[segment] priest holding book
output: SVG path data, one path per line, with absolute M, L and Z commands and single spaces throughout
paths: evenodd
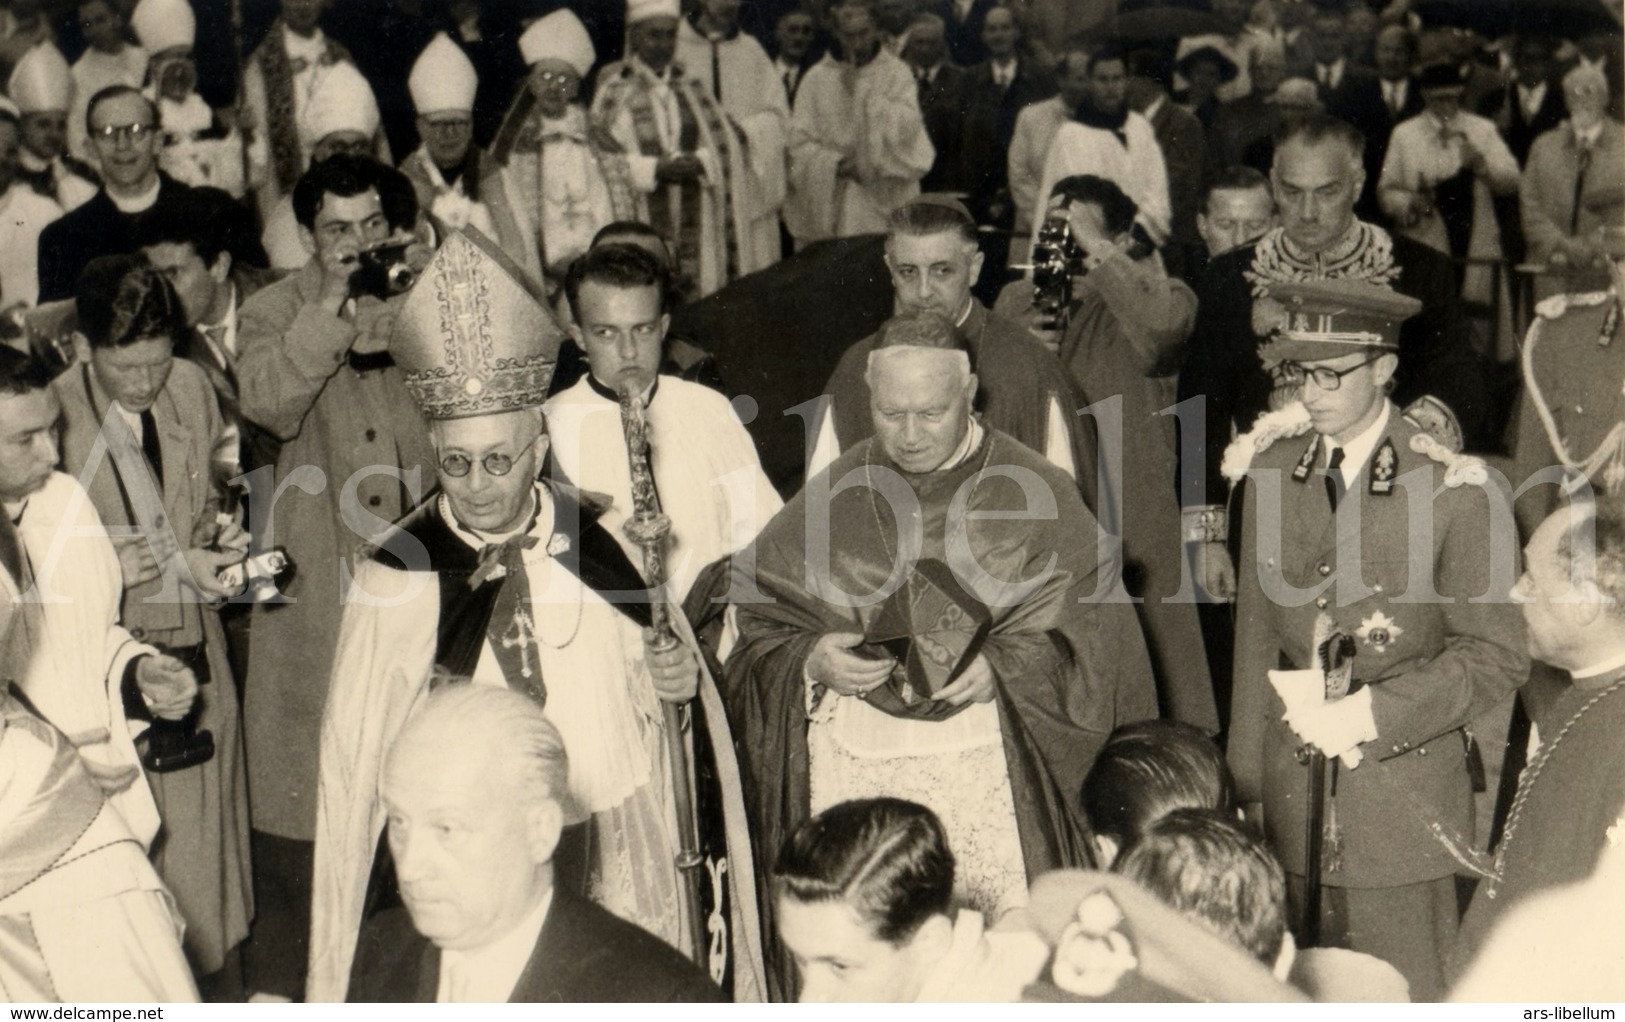
M 1111 601 L 1111 562 L 1089 538 L 1102 535 L 1069 476 L 971 412 L 978 381 L 951 321 L 935 311 L 899 314 L 884 327 L 866 368 L 875 436 L 849 448 L 768 524 L 752 549 L 736 559 L 735 591 L 767 598 L 737 601 L 740 642 L 728 658 L 725 697 L 740 738 L 741 764 L 755 811 L 755 848 L 770 858 L 803 819 L 841 801 L 886 795 L 926 804 L 942 819 L 959 865 L 958 896 L 990 918 L 1024 903 L 1029 881 L 1045 870 L 1088 862 L 1077 796 L 1094 755 L 1114 726 L 1158 713 L 1148 656 L 1132 604 Z M 776 997 L 792 997 L 781 949 Z

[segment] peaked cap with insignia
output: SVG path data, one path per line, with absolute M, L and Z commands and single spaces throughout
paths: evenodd
M 413 397 L 429 419 L 467 418 L 540 406 L 546 399 L 564 332 L 524 274 L 493 242 L 475 229 L 466 228 L 447 237 L 407 298 L 394 327 L 389 349 Z
M 1286 319 L 1259 354 L 1266 364 L 1282 361 L 1319 361 L 1357 353 L 1397 350 L 1400 325 L 1421 310 L 1422 302 L 1391 288 L 1350 279 L 1283 281 L 1270 286 L 1268 296 L 1284 307 Z

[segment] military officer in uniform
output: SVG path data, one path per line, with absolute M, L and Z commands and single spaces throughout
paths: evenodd
M 1301 401 L 1265 415 L 1226 452 L 1224 471 L 1233 483 L 1244 478 L 1242 550 L 1239 562 L 1234 701 L 1228 754 L 1241 796 L 1285 865 L 1300 920 L 1307 866 L 1308 748 L 1316 748 L 1330 759 L 1323 817 L 1321 944 L 1346 947 L 1388 960 L 1407 977 L 1415 1001 L 1443 995 L 1442 965 L 1459 919 L 1452 874 L 1470 857 L 1474 831 L 1470 749 L 1463 726 L 1519 686 L 1529 670 L 1518 608 L 1500 597 L 1517 574 L 1518 540 L 1504 494 L 1490 487 L 1483 462 L 1452 452 L 1404 418 L 1388 396 L 1397 367 L 1398 328 L 1422 303 L 1379 285 L 1335 280 L 1276 284 L 1270 292 L 1288 314 L 1261 354 L 1267 367 L 1301 384 Z M 1313 701 L 1288 709 L 1275 685 L 1319 665 L 1321 643 L 1345 635 L 1354 649 L 1348 694 L 1333 701 L 1319 673 L 1312 675 Z
M 1529 531 L 1559 505 L 1559 487 L 1572 491 L 1585 482 L 1611 496 L 1625 493 L 1625 343 L 1619 263 L 1625 256 L 1625 227 L 1616 225 L 1597 231 L 1601 247 L 1611 261 L 1609 288 L 1556 295 L 1538 304 L 1522 350 L 1524 393 L 1513 457 L 1512 483 L 1529 488 L 1519 494 L 1517 508 L 1520 523 Z

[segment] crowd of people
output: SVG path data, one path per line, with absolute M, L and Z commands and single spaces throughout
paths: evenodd
M 556 2 L 278 0 L 275 11 L 190 0 L 8 0 L 0 6 L 0 998 L 12 1001 L 1266 1001 L 1619 999 L 1625 847 L 1625 89 L 1617 8 L 1354 0 L 633 0 Z

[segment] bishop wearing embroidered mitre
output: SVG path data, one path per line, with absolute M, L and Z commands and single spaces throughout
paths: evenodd
M 519 38 L 518 47 L 529 72 L 491 145 L 491 154 L 502 166 L 512 207 L 529 246 L 551 285 L 561 285 L 569 263 L 587 251 L 598 231 L 614 221 L 648 219 L 644 193 L 634 186 L 627 158 L 616 141 L 591 125 L 581 97 L 582 81 L 596 61 L 596 50 L 581 20 L 569 9 L 559 9 L 534 22 Z
M 497 241 L 505 253 L 536 279 L 541 277 L 535 248 L 515 215 L 500 164 L 474 141 L 473 106 L 480 81 L 473 62 L 444 31 L 433 37 L 414 63 L 407 84 L 417 116 L 417 127 L 423 143 L 400 163 L 399 169 L 411 181 L 420 206 L 451 231 L 470 226 Z
M 634 185 L 649 198 L 649 222 L 674 244 L 678 272 L 700 296 L 708 295 L 737 278 L 772 264 L 780 254 L 775 208 L 768 204 L 750 157 L 748 137 L 702 83 L 676 57 L 680 0 L 627 0 L 627 46 L 626 59 L 606 65 L 598 74 L 592 109 L 593 122 L 613 137 L 627 153 Z
M 344 997 L 386 813 L 378 798 L 379 771 L 395 737 L 442 678 L 519 690 L 538 702 L 563 738 L 570 763 L 566 828 L 559 881 L 686 952 L 688 927 L 674 856 L 679 845 L 667 742 L 692 740 L 666 730 L 662 702 L 695 703 L 694 708 L 695 761 L 724 778 L 736 776 L 719 698 L 679 620 L 681 643 L 663 652 L 651 645 L 649 587 L 600 521 L 592 500 L 560 480 L 537 478 L 550 444 L 542 409 L 563 333 L 515 267 L 483 235 L 468 230 L 448 236 L 402 309 L 389 349 L 427 419 L 437 459 L 438 486 L 383 539 L 349 586 L 321 739 L 309 999 L 334 1001 Z M 719 793 L 724 819 L 705 833 L 721 833 L 709 871 L 725 888 L 711 891 L 711 926 L 726 922 L 739 953 L 711 961 L 713 978 L 732 967 L 735 998 L 754 998 L 760 983 L 749 854 L 737 781 Z
M 1240 800 L 1261 816 L 1266 836 L 1287 871 L 1294 909 L 1301 909 L 1309 865 L 1306 746 L 1328 757 L 1319 874 L 1322 891 L 1321 943 L 1382 957 L 1406 976 L 1414 1001 L 1443 996 L 1442 964 L 1457 928 L 1455 874 L 1474 849 L 1474 774 L 1483 768 L 1465 727 L 1520 686 L 1529 671 L 1518 607 L 1503 597 L 1518 574 L 1518 539 L 1507 499 L 1478 458 L 1456 453 L 1403 416 L 1388 394 L 1399 361 L 1400 325 L 1422 302 L 1383 286 L 1348 279 L 1277 283 L 1268 292 L 1286 313 L 1261 355 L 1267 371 L 1300 389 L 1301 399 L 1263 416 L 1227 450 L 1222 469 L 1243 499 L 1229 756 Z M 1334 649 L 1350 670 L 1327 676 Z
M 874 435 L 851 446 L 786 505 L 734 565 L 737 614 L 740 639 L 725 663 L 728 708 L 741 732 L 741 765 L 750 781 L 758 850 L 769 858 L 806 818 L 844 800 L 888 796 L 924 803 L 940 816 L 955 853 L 957 895 L 991 919 L 1025 903 L 1029 882 L 1049 869 L 1090 864 L 1077 795 L 1096 754 L 1115 725 L 1157 716 L 1157 699 L 1146 646 L 1132 604 L 1112 599 L 1113 571 L 1095 538 L 1101 533 L 1071 477 L 972 412 L 978 382 L 951 320 L 936 311 L 904 312 L 887 323 L 866 364 Z M 786 953 L 776 953 L 775 998 L 793 998 Z

